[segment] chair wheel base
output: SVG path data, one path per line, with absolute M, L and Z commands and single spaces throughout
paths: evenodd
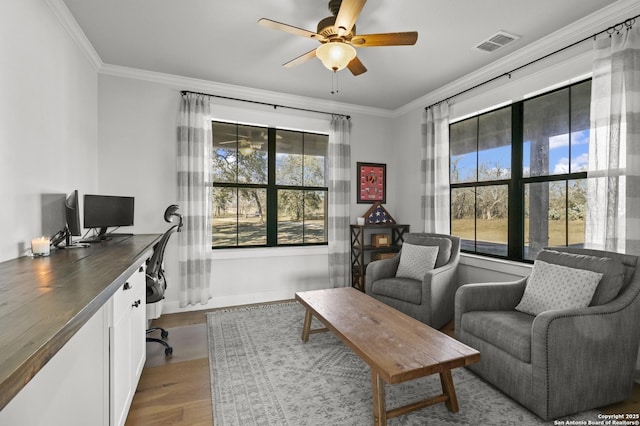
M 173 353 L 173 348 L 169 345 L 170 344 L 162 339 L 166 339 L 168 336 L 168 332 L 162 328 L 155 327 L 146 330 L 146 334 L 150 334 L 154 331 L 159 330 L 161 331 L 161 339 L 151 337 L 146 337 L 146 342 L 154 342 L 159 343 L 165 347 L 165 356 L 171 356 Z

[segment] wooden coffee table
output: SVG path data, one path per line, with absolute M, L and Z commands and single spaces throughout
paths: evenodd
M 295 293 L 295 299 L 307 308 L 302 333 L 302 341 L 307 342 L 310 334 L 330 330 L 371 367 L 372 380 L 374 425 L 387 425 L 387 419 L 399 416 L 421 408 L 443 402 L 450 411 L 455 413 L 459 409 L 451 373 L 451 369 L 475 363 L 481 359 L 479 352 L 353 288 L 338 288 Z M 404 406 L 388 410 L 386 408 L 384 383 L 395 384 L 437 373 L 441 376 L 442 394 Z M 310 330 L 312 315 L 322 322 L 327 328 Z

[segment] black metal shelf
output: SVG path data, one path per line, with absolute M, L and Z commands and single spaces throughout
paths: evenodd
M 351 285 L 360 291 L 364 291 L 364 287 L 366 268 L 371 259 L 371 254 L 378 253 L 393 253 L 399 251 L 404 240 L 404 235 L 409 232 L 410 225 L 386 224 L 376 224 L 374 225 L 351 225 L 351 262 L 352 280 Z M 365 238 L 371 238 L 371 235 L 377 233 L 385 233 L 391 236 L 391 244 L 388 246 L 375 246 L 371 244 L 365 244 Z

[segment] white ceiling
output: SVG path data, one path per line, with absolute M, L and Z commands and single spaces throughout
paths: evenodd
M 257 19 L 264 17 L 315 32 L 318 20 L 331 15 L 326 0 L 63 0 L 77 22 L 104 63 L 222 83 L 387 110 L 394 110 L 609 5 L 617 1 L 606 0 L 368 0 L 357 21 L 357 34 L 411 31 L 419 31 L 418 42 L 413 46 L 375 47 L 358 49 L 358 56 L 369 71 L 355 78 L 346 70 L 338 72 L 338 94 L 331 94 L 332 74 L 316 58 L 295 68 L 282 68 L 282 64 L 316 47 L 317 41 L 258 26 Z M 501 30 L 520 36 L 519 40 L 491 54 L 475 50 L 474 46 Z

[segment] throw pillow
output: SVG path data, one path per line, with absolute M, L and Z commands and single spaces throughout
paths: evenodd
M 414 233 L 408 233 L 404 239 L 405 242 L 416 245 L 427 246 L 438 246 L 439 249 L 434 268 L 438 268 L 446 264 L 450 260 L 452 249 L 452 243 L 451 239 L 442 237 L 437 237 L 428 234 Z
M 587 307 L 591 300 L 598 284 L 604 274 L 582 269 L 578 269 L 549 263 L 536 259 L 531 275 L 528 279 L 522 299 L 515 309 L 535 316 L 545 311 L 552 310 L 567 309 Z
M 624 283 L 624 276 L 625 270 L 623 265 L 619 260 L 606 257 L 555 251 L 551 248 L 540 251 L 537 257 L 538 260 L 569 267 L 584 269 L 603 274 L 602 278 L 594 293 L 590 306 L 597 306 L 607 303 L 615 298 L 618 294 Z
M 434 268 L 439 249 L 438 246 L 423 246 L 410 244 L 405 242 L 402 246 L 400 257 L 399 265 L 396 273 L 396 277 L 410 278 L 421 281 L 426 273 Z

